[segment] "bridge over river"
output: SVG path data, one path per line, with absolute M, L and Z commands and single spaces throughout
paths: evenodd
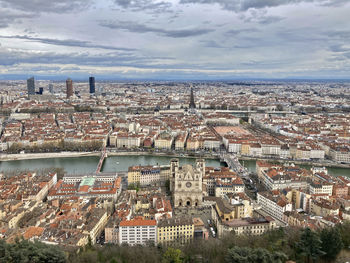
M 219 155 L 220 156 L 220 160 L 226 162 L 229 168 L 237 173 L 242 176 L 248 176 L 249 173 L 246 167 L 243 166 L 239 161 L 236 155 L 231 153 L 227 153 L 226 151 L 222 151 Z

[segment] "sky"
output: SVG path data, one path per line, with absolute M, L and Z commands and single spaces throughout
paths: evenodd
M 350 79 L 350 0 L 59 0 L 0 0 L 0 79 L 24 79 L 34 75 L 37 79 L 67 78 L 80 79 L 93 75 L 101 79 L 133 79 L 186 80 L 306 78 L 315 79 Z

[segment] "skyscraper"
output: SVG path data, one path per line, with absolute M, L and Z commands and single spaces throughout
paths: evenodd
M 52 95 L 54 93 L 53 88 L 53 84 L 50 83 L 49 86 L 49 91 Z
M 93 93 L 95 93 L 95 78 L 93 77 L 89 77 L 89 84 L 90 90 L 90 94 Z
M 32 78 L 27 79 L 27 85 L 28 95 L 35 95 L 35 84 L 34 77 L 30 77 Z
M 194 100 L 193 88 L 191 86 L 191 90 L 190 101 L 189 108 L 192 109 L 196 108 L 196 106 Z
M 66 85 L 67 91 L 66 90 L 67 99 L 71 97 L 72 95 L 73 97 L 73 84 L 71 79 L 69 77 L 66 81 Z

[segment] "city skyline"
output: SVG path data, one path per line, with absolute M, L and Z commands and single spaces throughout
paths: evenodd
M 350 22 L 347 18 L 350 8 L 349 1 L 306 0 L 290 1 L 226 1 L 222 0 L 208 1 L 204 0 L 156 1 L 149 0 L 135 1 L 83 1 L 79 0 L 50 3 L 46 1 L 36 1 L 36 5 L 23 1 L 0 0 L 0 79 L 27 79 L 33 75 L 37 79 L 86 79 L 92 75 L 101 80 L 112 79 L 204 80 L 263 79 L 349 79 L 350 59 L 349 52 Z

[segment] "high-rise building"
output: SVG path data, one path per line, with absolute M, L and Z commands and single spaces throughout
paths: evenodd
M 191 86 L 191 90 L 190 101 L 189 108 L 192 109 L 196 108 L 196 106 L 194 100 L 193 88 Z
M 50 83 L 49 86 L 49 91 L 52 95 L 54 93 L 53 90 L 53 84 Z
M 66 91 L 67 99 L 71 97 L 72 95 L 73 97 L 73 83 L 71 79 L 69 77 L 66 81 L 66 86 L 67 90 Z
M 28 95 L 35 95 L 35 84 L 34 77 L 30 77 L 32 78 L 27 79 L 27 85 Z
M 39 94 L 42 95 L 43 93 L 44 88 L 42 87 L 40 87 L 39 90 Z
M 89 84 L 90 90 L 89 88 L 90 93 L 95 93 L 95 78 L 93 77 L 89 77 Z

